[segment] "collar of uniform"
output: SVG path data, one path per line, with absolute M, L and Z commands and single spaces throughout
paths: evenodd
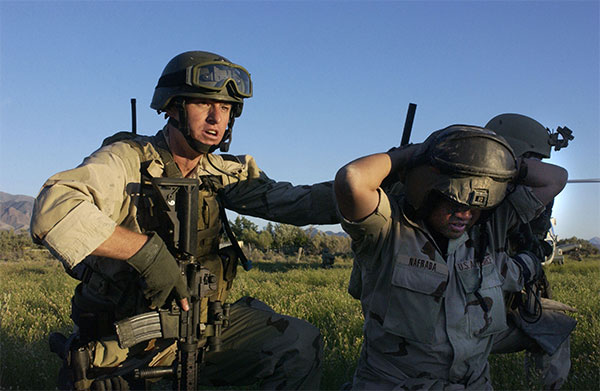
M 406 199 L 404 195 L 397 197 L 393 197 L 395 200 L 399 210 L 401 216 L 409 225 L 426 233 L 429 235 L 428 231 L 423 220 L 417 217 L 415 213 L 409 213 L 408 207 L 410 208 L 405 201 Z
M 447 249 L 448 254 L 451 254 L 455 252 L 457 248 L 463 244 L 469 239 L 469 234 L 468 236 L 467 231 L 465 231 L 459 238 L 455 239 L 449 239 L 448 242 L 448 251 Z

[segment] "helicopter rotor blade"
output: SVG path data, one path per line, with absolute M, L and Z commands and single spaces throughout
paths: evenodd
M 567 180 L 567 183 L 600 183 L 600 178 L 591 178 L 587 179 L 573 179 Z

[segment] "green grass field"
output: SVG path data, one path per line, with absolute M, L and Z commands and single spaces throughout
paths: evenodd
M 232 300 L 248 295 L 261 299 L 279 312 L 306 319 L 321 329 L 325 343 L 322 389 L 335 390 L 351 378 L 360 349 L 362 320 L 359 303 L 346 293 L 346 285 L 350 274 L 351 262 L 337 258 L 335 267 L 326 270 L 319 267 L 320 258 L 305 258 L 303 262 L 257 262 L 250 272 L 239 271 L 235 287 L 230 297 Z M 69 301 L 76 282 L 64 273 L 62 265 L 48 257 L 37 256 L 32 260 L 17 262 L 0 262 L 0 358 L 1 364 L 0 389 L 44 390 L 55 388 L 55 378 L 60 364 L 58 358 L 49 352 L 46 338 L 50 331 L 59 330 L 66 333 L 70 330 Z M 570 377 L 563 390 L 600 390 L 600 258 L 579 262 L 567 261 L 565 265 L 551 265 L 546 270 L 553 287 L 555 298 L 577 308 L 576 318 L 579 324 L 572 335 L 572 368 Z M 508 390 L 539 389 L 539 384 L 527 384 L 523 369 L 523 352 L 490 357 L 494 388 Z

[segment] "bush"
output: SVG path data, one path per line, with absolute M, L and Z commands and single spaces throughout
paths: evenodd
M 0 231 L 0 262 L 29 261 L 50 261 L 54 259 L 49 252 L 43 246 L 34 244 L 28 232 L 23 230 L 17 231 L 9 230 L 11 231 Z

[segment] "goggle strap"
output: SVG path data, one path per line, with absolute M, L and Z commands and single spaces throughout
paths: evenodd
M 156 87 L 175 87 L 179 86 L 183 84 L 187 84 L 187 70 L 181 70 L 176 72 L 171 73 L 161 76 Z

